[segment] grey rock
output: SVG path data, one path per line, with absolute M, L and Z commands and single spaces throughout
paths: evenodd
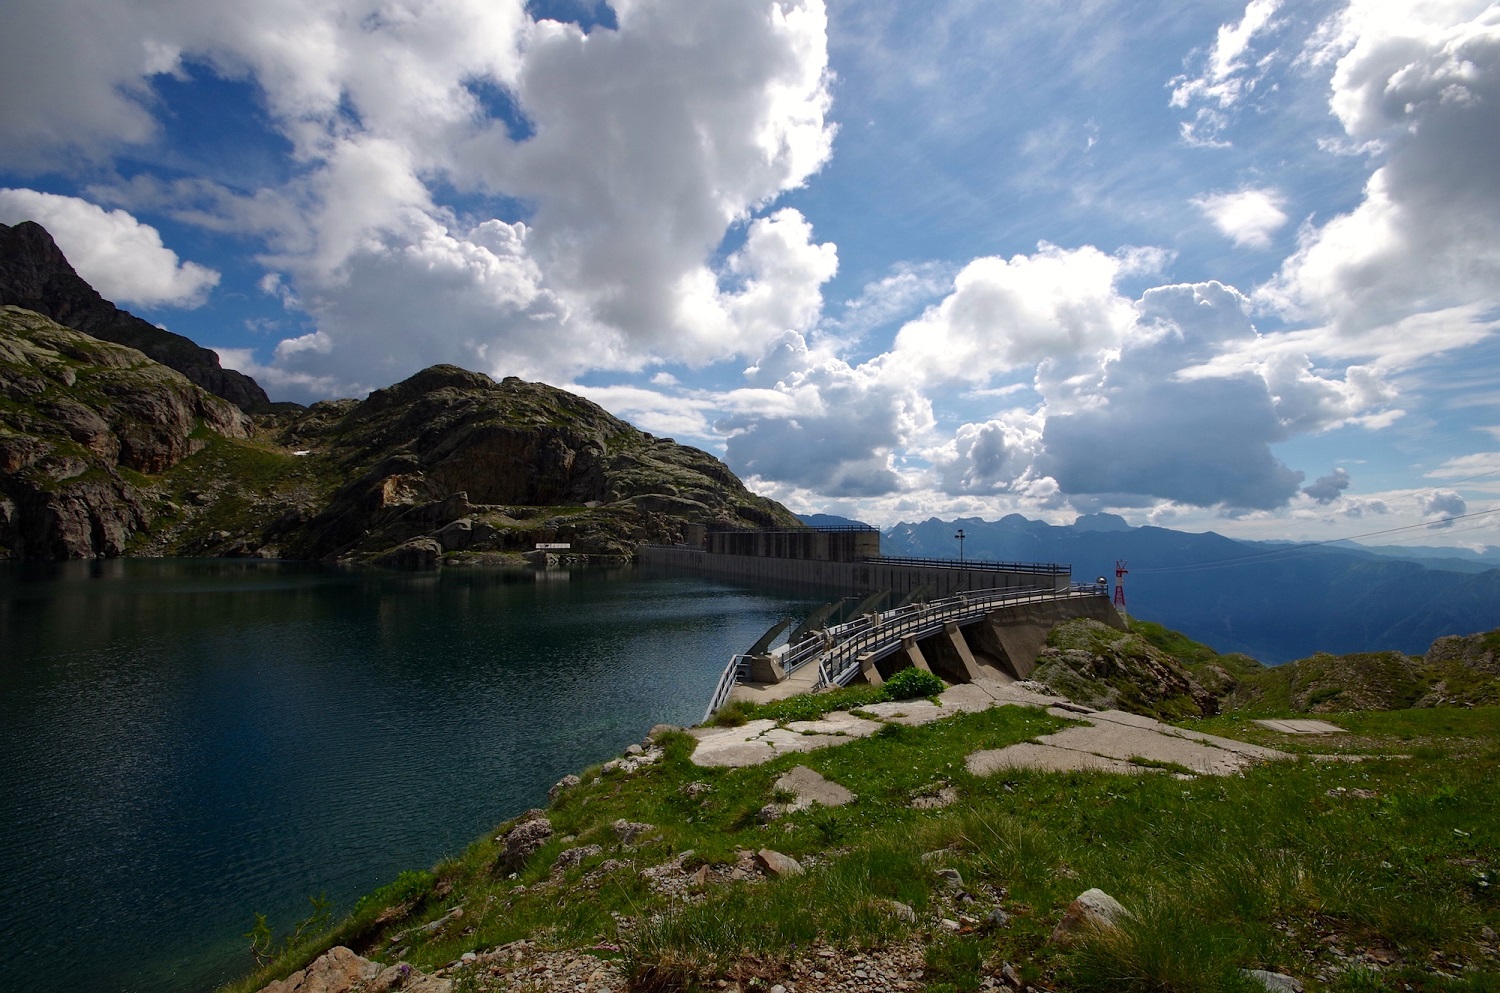
M 639 822 L 632 822 L 622 818 L 615 821 L 612 827 L 621 844 L 633 844 L 639 837 L 656 830 L 655 826 L 647 823 Z
M 594 844 L 566 849 L 560 853 L 553 864 L 553 871 L 562 872 L 577 866 L 586 859 L 603 853 L 601 846 Z
M 935 875 L 942 881 L 946 888 L 953 890 L 962 890 L 964 883 L 962 876 L 958 870 L 950 868 L 942 868 L 935 870 Z
M 917 918 L 914 909 L 905 903 L 892 899 L 886 899 L 880 902 L 893 916 L 907 923 L 915 923 Z
M 580 784 L 580 779 L 577 775 L 569 774 L 560 779 L 548 792 L 549 801 L 555 801 L 558 796 L 564 791 Z
M 804 870 L 802 865 L 796 859 L 771 849 L 762 849 L 755 854 L 755 863 L 762 871 L 774 876 L 780 877 L 795 876 L 803 874 Z
M 1067 945 L 1082 933 L 1117 929 L 1121 920 L 1130 916 L 1123 906 L 1107 893 L 1096 888 L 1091 888 L 1078 896 L 1069 906 L 1062 919 L 1052 933 L 1051 940 L 1054 944 Z
M 372 558 L 372 564 L 387 568 L 411 571 L 428 571 L 437 569 L 440 563 L 444 547 L 435 539 L 424 537 L 409 540 Z
M 1303 993 L 1305 987 L 1301 981 L 1291 976 L 1265 970 L 1254 969 L 1250 970 L 1240 970 L 1242 975 L 1257 981 L 1270 993 Z
M 553 832 L 550 820 L 543 815 L 525 820 L 511 829 L 504 837 L 504 845 L 500 861 L 503 871 L 516 871 L 549 840 Z

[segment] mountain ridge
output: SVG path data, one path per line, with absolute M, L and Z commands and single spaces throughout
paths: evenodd
M 1098 521 L 1087 520 L 1085 526 L 1057 525 L 1010 515 L 992 523 L 975 517 L 896 524 L 881 533 L 885 554 L 953 558 L 957 554 L 956 528 L 965 529 L 965 556 L 978 559 L 1067 562 L 1080 582 L 1099 575 L 1113 583 L 1115 560 L 1127 561 L 1126 594 L 1128 609 L 1228 652 L 1241 652 L 1270 663 L 1283 663 L 1319 650 L 1341 653 L 1394 649 L 1416 655 L 1437 637 L 1459 631 L 1487 630 L 1500 624 L 1500 569 L 1458 572 L 1430 568 L 1419 562 L 1330 546 L 1276 546 L 1238 541 L 1213 532 L 1191 533 L 1150 526 L 1097 530 Z
M 267 394 L 254 379 L 235 370 L 222 368 L 218 354 L 181 335 L 164 330 L 120 308 L 104 298 L 75 271 L 46 228 L 32 221 L 23 221 L 11 227 L 0 223 L 0 305 L 14 305 L 37 313 L 96 338 L 137 349 L 158 362 L 180 372 L 197 385 L 250 413 L 271 409 L 272 404 Z
M 36 313 L 7 304 L 0 313 L 0 558 L 38 559 L 173 555 L 338 560 L 424 568 L 465 561 L 511 561 L 539 543 L 567 544 L 575 554 L 623 560 L 643 541 L 680 542 L 686 523 L 799 527 L 785 507 L 749 492 L 721 461 L 706 453 L 641 431 L 580 396 L 511 376 L 501 381 L 452 366 L 434 366 L 364 399 L 327 401 L 250 416 L 134 349 L 100 340 Z

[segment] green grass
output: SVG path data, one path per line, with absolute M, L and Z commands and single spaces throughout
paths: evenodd
M 1360 762 L 1282 761 L 1226 778 L 1013 771 L 986 778 L 971 777 L 963 763 L 969 753 L 1043 735 L 1065 723 L 1038 710 L 1010 706 L 912 728 L 896 726 L 869 738 L 740 770 L 693 767 L 688 735 L 668 735 L 663 760 L 632 775 L 590 769 L 548 809 L 554 838 L 511 878 L 495 869 L 498 829 L 431 873 L 370 897 L 320 945 L 343 941 L 386 962 L 397 932 L 407 960 L 426 970 L 523 936 L 560 949 L 617 945 L 637 991 L 712 987 L 719 978 L 774 977 L 814 943 L 867 952 L 916 937 L 925 945 L 928 989 L 971 990 L 1009 961 L 1035 986 L 1060 991 L 1247 991 L 1240 969 L 1263 968 L 1299 976 L 1311 992 L 1409 988 L 1417 992 L 1500 989 L 1500 958 L 1480 934 L 1500 923 L 1500 802 L 1491 784 L 1500 767 L 1500 709 L 1337 715 L 1370 758 Z M 732 865 L 737 851 L 771 847 L 804 861 L 806 875 L 779 880 L 717 883 L 685 900 L 653 893 L 638 871 L 692 853 L 685 867 Z M 847 807 L 805 810 L 764 825 L 754 815 L 774 797 L 777 776 L 803 763 L 858 794 Z M 1118 931 L 1062 947 L 1048 940 L 1067 903 L 1091 886 L 1110 892 L 1131 912 Z M 659 826 L 632 851 L 621 850 L 609 825 L 620 816 Z M 1010 916 L 1003 926 L 947 931 L 935 918 L 985 914 L 997 905 Z M 555 878 L 548 869 L 563 848 L 593 843 L 604 850 Z M 945 786 L 956 788 L 960 802 L 940 810 L 915 810 L 911 799 Z M 974 903 L 962 906 L 934 874 L 939 866 L 958 870 Z M 1233 714 L 1193 725 L 1240 738 L 1255 725 Z M 411 932 L 463 905 L 462 926 Z M 916 925 L 892 914 L 889 899 L 916 909 Z

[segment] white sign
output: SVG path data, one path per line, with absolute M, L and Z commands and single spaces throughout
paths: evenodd
M 534 546 L 536 550 L 552 551 L 565 550 L 570 550 L 571 546 L 570 543 L 538 543 Z

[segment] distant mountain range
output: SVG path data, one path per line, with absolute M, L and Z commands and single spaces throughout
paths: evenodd
M 957 558 L 956 530 L 965 530 L 964 555 L 977 560 L 1067 562 L 1077 583 L 1104 576 L 1112 582 L 1116 560 L 1127 561 L 1126 595 L 1129 612 L 1178 630 L 1223 652 L 1242 652 L 1268 664 L 1279 664 L 1318 652 L 1347 653 L 1393 650 L 1419 655 L 1438 637 L 1488 630 L 1500 626 L 1500 548 L 1466 554 L 1441 548 L 1377 549 L 1345 544 L 1308 546 L 1234 540 L 1212 532 L 1196 534 L 1155 527 L 1133 527 L 1116 515 L 1094 514 L 1062 527 L 1011 515 L 994 522 L 973 518 L 902 523 L 882 531 L 882 551 L 888 555 Z M 809 515 L 801 519 L 818 527 L 860 523 L 829 515 Z

